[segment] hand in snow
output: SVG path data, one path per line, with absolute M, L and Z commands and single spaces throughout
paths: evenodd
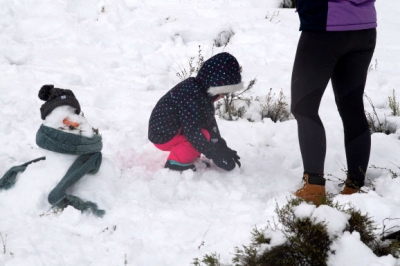
M 230 149 L 227 145 L 226 141 L 222 138 L 219 138 L 218 142 L 216 143 L 217 147 L 217 153 L 224 154 L 228 155 L 226 156 L 231 156 L 235 163 L 240 167 L 241 167 L 241 164 L 239 160 L 240 158 L 235 150 Z
M 214 158 L 212 158 L 215 164 L 219 167 L 225 170 L 229 171 L 234 169 L 236 165 L 234 164 L 237 164 L 241 168 L 241 164 L 239 160 L 240 158 L 237 154 L 237 152 L 233 150 L 226 146 L 216 144 L 216 152 Z
M 232 158 L 236 164 L 237 164 L 240 169 L 241 165 L 241 164 L 239 160 L 241 158 L 237 155 L 236 151 L 234 151 L 235 153 L 232 157 Z
M 219 138 L 217 142 L 216 143 L 217 146 L 220 147 L 227 147 L 227 143 L 226 142 L 223 138 Z

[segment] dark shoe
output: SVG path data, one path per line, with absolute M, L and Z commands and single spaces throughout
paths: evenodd
M 354 183 L 351 179 L 347 178 L 344 184 L 344 187 L 340 194 L 345 195 L 350 195 L 359 192 L 361 188 Z
M 183 171 L 191 169 L 191 170 L 196 171 L 196 168 L 194 164 L 183 164 L 172 160 L 168 160 L 165 165 L 164 168 L 167 168 L 171 170 L 178 171 Z
M 318 206 L 323 203 L 326 199 L 325 183 L 325 179 L 323 175 L 311 174 L 304 173 L 304 175 L 303 179 L 305 182 L 304 186 L 300 189 L 296 191 L 295 196 L 299 197 L 306 201 L 311 202 L 312 202 Z

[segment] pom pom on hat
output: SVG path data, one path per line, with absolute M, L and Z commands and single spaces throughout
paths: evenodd
M 41 100 L 45 101 L 49 100 L 50 94 L 51 94 L 51 90 L 54 89 L 54 85 L 45 85 L 43 86 L 42 86 L 39 92 L 39 95 L 38 95 Z
M 48 115 L 56 108 L 60 106 L 67 105 L 72 107 L 76 109 L 76 114 L 79 114 L 81 111 L 80 105 L 74 94 L 71 90 L 56 88 L 52 85 L 43 85 L 39 91 L 38 97 L 42 100 L 47 102 L 42 105 L 40 109 L 41 113 L 41 117 L 44 121 Z

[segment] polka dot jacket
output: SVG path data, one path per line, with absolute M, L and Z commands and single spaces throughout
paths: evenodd
M 219 139 L 220 135 L 215 118 L 214 100 L 219 95 L 213 96 L 207 92 L 210 87 L 217 87 L 237 84 L 241 82 L 240 68 L 236 58 L 228 53 L 220 53 L 205 61 L 196 78 L 191 77 L 181 82 L 165 94 L 158 102 L 152 112 L 149 123 L 148 133 L 148 137 L 151 142 L 157 144 L 166 143 L 181 131 L 192 145 L 201 153 L 209 158 L 213 157 L 215 151 L 201 132 L 202 128 L 208 130 L 212 139 L 216 138 Z

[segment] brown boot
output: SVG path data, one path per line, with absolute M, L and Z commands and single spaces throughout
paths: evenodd
M 299 197 L 305 200 L 305 201 L 312 202 L 318 206 L 323 203 L 326 199 L 325 182 L 325 180 L 321 174 L 312 174 L 304 173 L 304 175 L 303 179 L 305 182 L 304 186 L 300 189 L 296 191 L 295 196 Z
M 360 191 L 360 187 L 359 187 L 350 179 L 348 177 L 344 184 L 344 187 L 340 194 L 345 195 L 350 195 L 356 193 L 358 193 Z

